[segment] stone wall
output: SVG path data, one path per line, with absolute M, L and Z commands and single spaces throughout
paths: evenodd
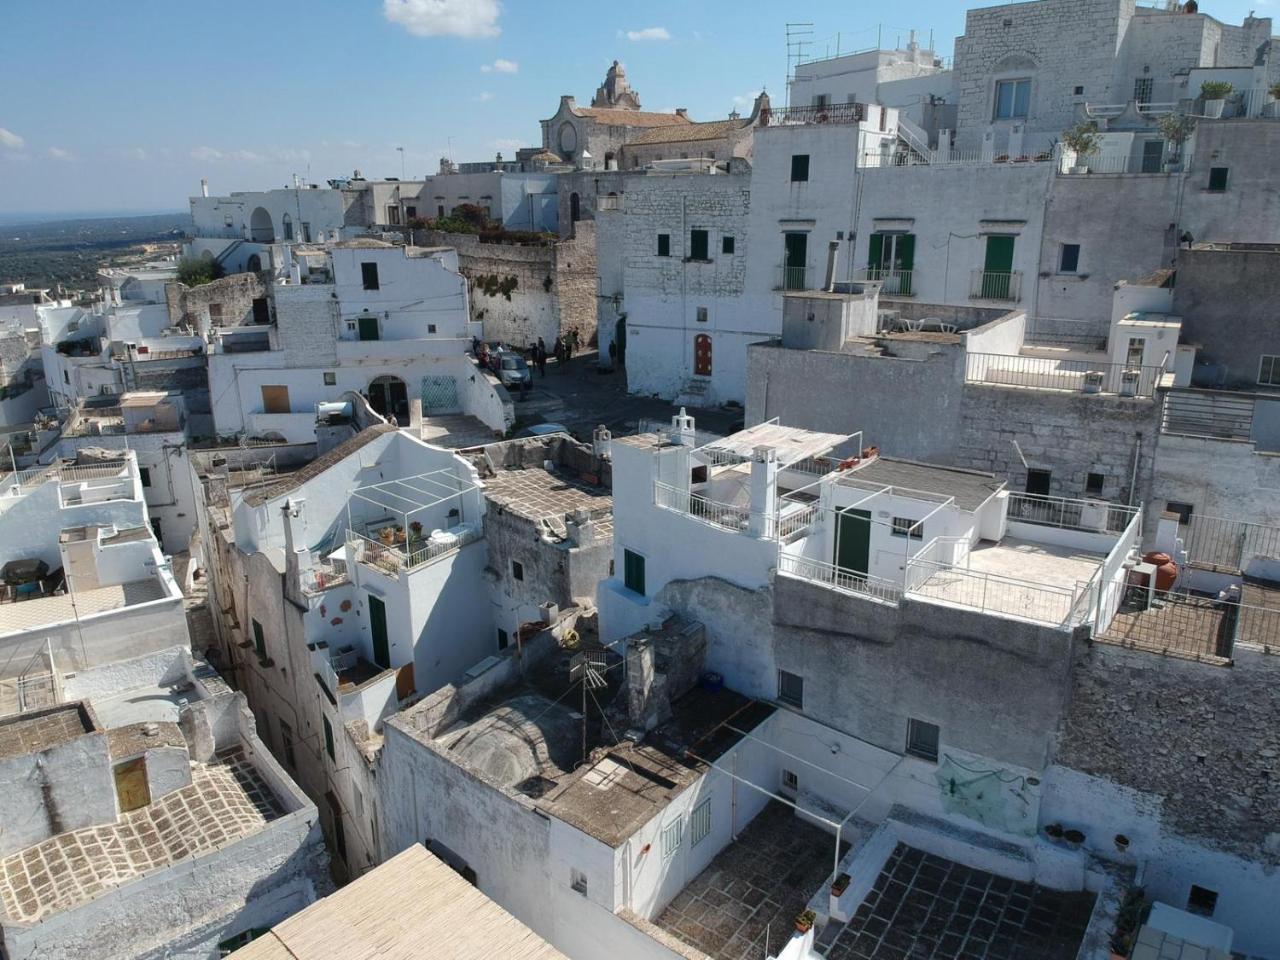
M 1030 468 L 1051 470 L 1051 496 L 1083 498 L 1088 472 L 1104 474 L 1103 498 L 1121 502 L 1129 501 L 1135 450 L 1139 450 L 1135 504 L 1150 498 L 1153 464 L 1160 419 L 1160 401 L 970 384 L 965 385 L 962 395 L 959 432 L 953 462 L 959 466 L 991 472 L 1008 481 L 1013 489 L 1025 489 L 1026 473 L 1018 448 Z
M 1280 657 L 1239 649 L 1233 667 L 1218 667 L 1100 644 L 1080 645 L 1072 666 L 1072 706 L 1057 759 L 1060 763 L 1163 799 L 1163 823 L 1177 832 L 1251 859 L 1280 864 L 1280 748 L 1275 735 L 1280 716 Z
M 526 245 L 481 242 L 478 236 L 424 230 L 414 232 L 414 241 L 420 245 L 453 247 L 458 252 L 460 272 L 469 279 L 471 319 L 483 323 L 484 339 L 500 341 L 522 348 L 530 347 L 541 336 L 549 350 L 557 337 L 571 330 L 578 332 L 580 345 L 596 342 L 596 283 L 595 236 L 590 224 L 577 224 L 574 236 L 548 244 Z
M 269 296 L 269 273 L 246 273 L 234 274 L 193 288 L 177 282 L 165 284 L 165 297 L 171 325 L 190 325 L 203 333 L 214 327 L 231 327 L 253 323 L 253 300 Z M 220 306 L 220 318 L 213 318 L 209 308 L 214 305 Z

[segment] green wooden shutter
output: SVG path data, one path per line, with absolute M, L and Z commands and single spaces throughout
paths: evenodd
M 897 270 L 908 271 L 913 270 L 915 238 L 914 234 L 905 234 L 898 237 L 896 252 L 898 262 L 894 265 Z
M 872 233 L 869 238 L 869 251 L 867 264 L 870 269 L 877 270 L 881 267 L 882 261 L 884 236 L 880 233 Z
M 1007 273 L 1012 271 L 1015 238 L 1011 236 L 999 235 L 990 235 L 987 239 L 984 270 L 989 273 Z

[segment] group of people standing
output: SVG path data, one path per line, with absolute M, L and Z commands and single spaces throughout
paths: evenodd
M 577 331 L 570 331 L 566 334 L 555 338 L 551 353 L 555 358 L 559 366 L 563 366 L 579 348 L 579 336 Z M 548 351 L 543 338 L 539 337 L 531 349 L 531 362 L 538 370 L 541 376 L 545 377 L 548 358 Z

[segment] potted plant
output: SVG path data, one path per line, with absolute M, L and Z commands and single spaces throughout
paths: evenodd
M 816 920 L 816 914 L 814 910 L 810 909 L 806 909 L 797 916 L 795 920 L 795 929 L 797 933 L 804 934 L 811 930 Z
M 831 886 L 831 895 L 837 898 L 843 895 L 848 888 L 851 881 L 851 876 L 847 873 L 840 873 L 835 879 Z
M 1122 960 L 1130 955 L 1137 932 L 1145 921 L 1151 905 L 1146 901 L 1144 888 L 1134 887 L 1128 890 L 1117 912 L 1116 924 L 1110 939 L 1110 947 L 1113 960 Z
M 1077 849 L 1082 846 L 1085 840 L 1085 834 L 1081 831 L 1077 829 L 1069 829 L 1064 831 L 1062 838 L 1067 845 L 1073 849 Z
M 387 526 L 378 531 L 378 539 L 383 545 L 389 547 L 394 543 L 395 533 L 394 527 Z
M 1262 106 L 1262 115 L 1266 117 L 1275 118 L 1280 117 L 1280 81 L 1270 87 L 1268 93 L 1272 99 Z
M 1183 145 L 1195 129 L 1195 120 L 1191 117 L 1181 114 L 1170 114 L 1161 118 L 1158 122 L 1158 129 L 1169 145 L 1165 166 L 1166 172 L 1176 173 L 1181 171 L 1181 158 Z
M 1217 80 L 1209 80 L 1201 84 L 1201 95 L 1204 105 L 1204 115 L 1210 118 L 1220 118 L 1224 111 L 1226 99 L 1233 91 L 1233 87 L 1230 82 Z
M 409 523 L 409 527 L 412 541 L 417 541 L 421 540 L 423 526 L 420 521 L 415 520 Z
M 1062 143 L 1075 154 L 1075 162 L 1071 169 L 1071 173 L 1078 174 L 1088 173 L 1088 168 L 1084 158 L 1096 152 L 1101 142 L 1101 136 L 1098 131 L 1097 123 L 1093 121 L 1083 121 L 1063 132 L 1062 137 Z
M 1130 846 L 1130 840 L 1125 834 L 1117 834 L 1114 838 L 1114 843 L 1117 849 L 1117 851 L 1123 854 L 1127 852 Z
M 1046 826 L 1044 829 L 1046 836 L 1054 840 L 1058 840 L 1062 839 L 1064 833 L 1064 829 L 1060 823 L 1053 823 Z

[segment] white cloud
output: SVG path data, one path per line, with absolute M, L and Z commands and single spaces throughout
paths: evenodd
M 410 33 L 417 36 L 457 36 L 467 38 L 493 37 L 500 33 L 498 22 L 500 7 L 498 0 L 383 0 L 383 11 L 386 19 L 403 27 Z
M 53 159 L 62 160 L 71 160 L 75 159 L 71 151 L 55 146 L 48 147 L 48 156 Z
M 24 138 L 0 126 L 0 146 L 13 149 L 21 149 L 25 144 Z
M 511 138 L 503 138 L 493 141 L 493 146 L 498 149 L 506 151 L 512 151 L 517 150 L 526 145 L 523 140 Z
M 643 41 L 664 41 L 670 39 L 670 34 L 666 28 L 659 26 L 655 26 L 637 30 L 629 30 L 625 32 L 625 37 L 629 40 L 634 42 Z
M 486 102 L 490 101 L 494 98 L 494 94 L 487 91 L 483 91 L 471 99 L 477 102 Z
M 494 72 L 498 73 L 513 74 L 517 73 L 519 67 L 517 62 L 501 58 L 497 58 L 492 64 L 485 64 L 480 67 L 481 71 L 487 73 Z
M 740 110 L 744 108 L 752 108 L 756 99 L 762 91 L 760 90 L 755 90 L 742 95 L 735 96 L 731 99 L 734 107 Z
M 243 150 L 224 151 L 205 145 L 193 149 L 188 153 L 191 159 L 203 162 L 266 163 L 272 162 L 279 163 L 304 162 L 310 159 L 310 151 L 305 149 L 292 149 L 272 148 L 265 153 Z
M 149 154 L 143 147 L 133 147 L 124 149 L 124 156 L 130 159 L 140 161 L 145 161 L 149 159 Z

